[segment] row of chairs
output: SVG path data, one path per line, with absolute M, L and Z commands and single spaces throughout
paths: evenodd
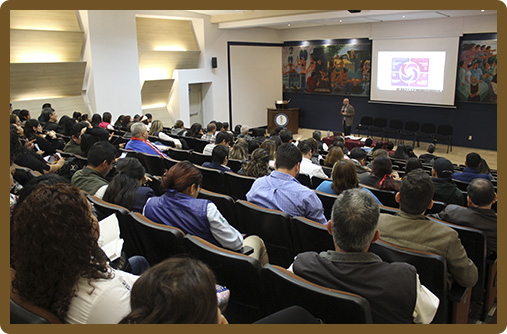
M 359 134 L 361 130 L 366 130 L 369 136 L 377 136 L 387 140 L 390 138 L 395 138 L 395 143 L 404 143 L 404 139 L 408 139 L 412 140 L 412 147 L 415 147 L 416 141 L 418 148 L 420 145 L 420 141 L 423 140 L 436 143 L 441 142 L 445 142 L 448 144 L 447 149 L 447 153 L 449 153 L 449 147 L 452 152 L 453 126 L 446 124 L 437 125 L 433 123 L 423 123 L 422 126 L 419 122 L 413 121 L 409 121 L 405 123 L 400 119 L 394 119 L 389 122 L 389 127 L 387 124 L 387 118 L 379 117 L 374 118 L 369 116 L 363 116 L 356 128 Z

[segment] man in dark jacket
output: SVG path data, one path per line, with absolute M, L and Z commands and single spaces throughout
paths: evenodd
M 451 204 L 464 205 L 464 198 L 462 192 L 458 188 L 452 181 L 451 179 L 453 172 L 453 166 L 451 162 L 447 159 L 442 157 L 438 157 L 433 160 L 432 175 L 432 181 L 434 185 L 434 193 L 433 200 L 443 202 L 447 204 Z

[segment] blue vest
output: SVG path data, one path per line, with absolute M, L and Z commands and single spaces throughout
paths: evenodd
M 222 247 L 211 234 L 209 221 L 207 215 L 207 207 L 210 200 L 201 199 L 197 199 L 169 188 L 161 197 L 152 197 L 147 203 L 144 208 L 144 215 L 149 219 L 157 223 L 164 224 L 179 228 L 186 234 L 198 236 L 208 241 L 217 246 Z

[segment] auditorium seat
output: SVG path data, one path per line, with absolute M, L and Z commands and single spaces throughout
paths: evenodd
M 92 208 L 95 215 L 99 222 L 112 214 L 118 213 L 120 215 L 128 214 L 130 212 L 127 208 L 111 203 L 105 201 L 93 195 L 86 194 L 86 197 L 91 204 L 92 204 Z
M 404 139 L 408 139 L 412 140 L 412 146 L 414 149 L 415 145 L 415 143 L 417 136 L 418 131 L 419 133 L 420 126 L 419 122 L 413 121 L 409 121 L 405 123 L 405 125 L 404 129 L 400 131 L 400 140 L 404 145 Z
M 212 156 L 201 153 L 196 151 L 192 151 L 190 155 L 190 161 L 194 164 L 201 165 L 201 167 L 204 162 L 211 162 L 212 160 Z
M 435 144 L 447 142 L 448 146 L 447 147 L 447 155 L 449 152 L 449 147 L 451 152 L 452 152 L 452 147 L 453 127 L 450 125 L 444 124 L 437 126 L 436 132 L 434 137 L 435 141 Z
M 295 305 L 300 306 L 310 311 L 313 316 L 321 320 L 326 324 L 367 324 L 372 323 L 370 305 L 366 299 L 356 294 L 328 288 L 313 283 L 279 266 L 267 264 L 261 270 L 262 281 L 269 303 L 269 312 L 275 312 L 290 306 Z
M 436 125 L 433 123 L 423 123 L 421 126 L 420 130 L 417 134 L 416 139 L 417 137 L 417 144 L 418 148 L 420 145 L 420 140 L 428 141 L 428 142 L 432 143 L 434 139 L 434 137 L 436 130 Z
M 329 194 L 321 191 L 315 190 L 314 190 L 318 197 L 322 203 L 324 211 L 324 215 L 328 220 L 331 219 L 331 213 L 334 203 L 338 196 L 336 195 Z
M 217 169 L 209 168 L 194 164 L 195 167 L 202 173 L 203 177 L 202 184 L 202 188 L 207 190 L 224 194 L 225 193 L 225 189 L 223 173 Z
M 373 117 L 367 116 L 362 116 L 359 123 L 356 127 L 357 132 L 360 136 L 360 131 L 362 130 L 366 130 L 367 134 L 371 125 L 372 127 L 374 121 Z
M 361 184 L 359 184 L 360 187 L 365 188 L 371 191 L 378 199 L 383 205 L 388 206 L 394 208 L 398 208 L 399 204 L 395 199 L 396 192 L 394 191 L 382 190 L 372 187 Z
M 369 128 L 369 135 L 372 137 L 376 136 L 382 138 L 383 140 L 384 136 L 384 129 L 385 129 L 387 125 L 387 121 L 385 118 L 381 117 L 377 117 L 376 119 L 375 117 L 373 124 Z
M 237 219 L 235 210 L 234 202 L 233 198 L 227 195 L 217 193 L 203 189 L 200 189 L 198 196 L 198 198 L 207 199 L 214 203 L 217 207 L 219 211 L 224 217 L 228 222 L 228 223 L 242 233 L 244 230 L 241 219 Z
M 311 189 L 312 189 L 312 185 L 310 177 L 308 174 L 305 174 L 299 173 L 296 178 L 302 185 L 306 186 Z
M 308 251 L 314 251 L 318 253 L 329 250 L 335 250 L 333 239 L 326 226 L 303 217 L 293 217 L 291 221 L 291 230 L 295 253 L 296 254 Z
M 311 177 L 311 181 L 312 187 L 310 188 L 314 189 L 318 188 L 319 185 L 324 181 L 332 181 L 332 179 L 328 177 L 325 178 L 318 176 L 315 175 Z
M 226 172 L 223 174 L 225 185 L 225 193 L 232 197 L 235 200 L 241 199 L 242 200 L 246 200 L 246 195 L 251 188 L 252 184 L 255 182 L 256 178 L 248 176 L 240 175 L 233 172 Z
M 170 148 L 168 152 L 168 156 L 174 159 L 179 161 L 183 161 L 188 160 L 186 161 L 191 161 L 191 151 L 189 150 L 185 150 L 173 148 Z
M 152 175 L 161 176 L 164 174 L 165 170 L 164 162 L 163 161 L 164 157 L 157 155 L 147 154 L 149 153 L 138 152 L 138 157 L 140 161 L 143 165 L 148 173 Z
M 201 153 L 203 152 L 204 148 L 210 142 L 203 140 L 202 140 L 195 138 L 189 137 L 183 136 L 185 137 L 180 137 L 186 141 L 190 149 Z
M 397 145 L 399 141 L 400 136 L 400 132 L 403 128 L 403 121 L 399 119 L 394 119 L 389 122 L 389 127 L 386 127 L 382 130 L 384 130 L 384 136 L 387 142 L 390 138 L 394 138 L 395 139 L 394 144 Z
M 243 164 L 241 160 L 235 159 L 228 159 L 228 163 L 227 166 L 231 168 L 232 171 L 236 173 L 242 168 Z

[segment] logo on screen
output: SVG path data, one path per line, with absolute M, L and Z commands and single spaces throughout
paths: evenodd
M 428 87 L 429 58 L 392 58 L 391 83 L 392 86 L 405 87 Z

